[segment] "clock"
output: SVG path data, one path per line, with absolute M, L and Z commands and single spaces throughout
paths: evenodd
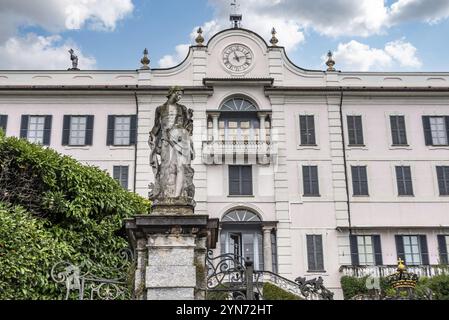
M 245 71 L 252 66 L 253 60 L 253 56 L 252 52 L 249 48 L 244 45 L 238 44 L 234 44 L 225 48 L 223 52 L 223 61 L 224 65 L 229 71 L 239 73 Z

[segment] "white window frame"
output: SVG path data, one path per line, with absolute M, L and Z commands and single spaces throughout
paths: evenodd
M 29 142 L 38 144 L 43 145 L 44 141 L 45 131 L 45 121 L 46 117 L 44 116 L 30 116 L 29 119 L 27 131 L 27 139 Z
M 114 119 L 114 146 L 129 146 L 131 143 L 131 120 L 132 122 L 131 116 L 116 116 Z M 127 121 L 122 121 L 125 120 Z

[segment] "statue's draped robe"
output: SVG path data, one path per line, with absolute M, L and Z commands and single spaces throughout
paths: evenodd
M 192 129 L 192 119 L 186 107 L 182 105 L 176 104 L 170 105 L 167 103 L 156 109 L 155 118 L 155 125 L 151 132 L 155 139 L 150 161 L 154 169 L 155 177 L 155 182 L 151 199 L 159 201 L 163 201 L 170 198 L 185 199 L 193 200 L 194 195 L 193 178 L 193 170 L 190 165 L 193 158 Z M 159 156 L 160 160 L 156 157 Z

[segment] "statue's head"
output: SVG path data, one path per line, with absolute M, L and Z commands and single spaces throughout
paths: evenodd
M 171 88 L 170 89 L 167 96 L 168 99 L 174 99 L 176 103 L 178 101 L 182 98 L 183 93 L 183 89 L 180 87 L 176 86 Z
M 72 49 L 71 48 L 68 52 L 71 54 L 74 54 L 74 50 Z

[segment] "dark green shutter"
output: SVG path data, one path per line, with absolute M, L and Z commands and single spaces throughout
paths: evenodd
M 427 240 L 425 235 L 420 235 L 419 237 L 421 249 L 422 264 L 425 265 L 429 265 L 429 255 L 428 251 Z
M 314 116 L 308 116 L 308 123 L 309 133 L 308 131 L 309 143 L 311 145 L 316 145 L 316 140 L 315 125 L 315 121 Z
M 307 121 L 305 116 L 300 116 L 300 133 L 301 145 L 307 145 L 308 140 L 307 137 Z
M 432 134 L 430 122 L 430 117 L 428 116 L 424 116 L 422 117 L 423 123 L 424 132 L 425 138 L 425 142 L 426 146 L 430 146 L 433 145 Z
M 115 116 L 111 115 L 109 116 L 108 117 L 107 137 L 107 146 L 113 146 L 114 144 L 114 139 L 115 121 Z
M 250 166 L 242 166 L 241 169 L 241 184 L 242 188 L 241 193 L 243 195 L 253 195 L 252 178 L 252 167 Z
M 355 145 L 356 143 L 355 123 L 355 120 L 353 116 L 348 116 L 347 119 L 348 129 L 349 145 Z
M 400 138 L 399 135 L 399 130 L 397 120 L 397 116 L 390 116 L 390 120 L 392 135 L 392 139 L 393 145 L 399 145 Z
M 362 193 L 362 195 L 364 195 L 368 196 L 369 194 L 368 185 L 367 168 L 365 165 L 364 167 L 360 167 L 361 173 L 360 171 L 361 183 L 362 189 L 361 187 Z
M 356 144 L 359 145 L 364 145 L 363 127 L 362 122 L 362 117 L 360 116 L 356 116 L 355 118 L 356 124 L 355 122 L 356 128 Z
M 438 235 L 439 257 L 440 255 L 440 264 L 445 264 L 445 265 L 449 264 L 448 254 L 447 250 L 446 235 Z
M 405 121 L 405 117 L 403 116 L 399 116 L 398 119 L 398 123 L 399 129 L 398 127 L 400 141 L 399 142 L 400 145 L 406 145 L 408 144 L 407 137 Z
M 319 195 L 319 187 L 318 172 L 318 168 L 317 166 L 313 166 L 309 169 L 311 169 L 311 181 L 312 191 L 311 189 L 312 195 L 317 196 Z
M 315 245 L 316 265 L 316 270 L 319 271 L 324 271 L 324 263 L 323 246 L 322 235 L 316 235 L 315 238 Z
M 396 235 L 395 238 L 396 245 L 397 257 L 398 260 L 401 259 L 404 261 L 405 261 L 405 254 L 404 249 L 403 236 L 401 235 Z
M 449 116 L 446 116 L 445 118 L 446 134 L 446 141 L 447 143 L 445 144 L 449 145 Z
M 381 244 L 381 240 L 380 235 L 373 235 L 372 238 L 374 247 L 375 263 L 378 267 L 379 266 L 383 265 L 382 251 Z
M 90 116 L 87 116 L 86 128 L 85 143 L 86 146 L 92 146 L 93 144 L 93 138 L 94 120 L 94 116 L 92 115 L 88 115 Z
M 29 115 L 22 115 L 21 120 L 20 137 L 25 139 L 27 138 L 28 128 L 29 119 Z
M 48 116 L 45 116 L 44 130 L 43 143 L 44 146 L 50 146 L 51 140 L 51 136 L 52 120 L 52 116 L 50 115 L 46 115 Z
M 7 125 L 8 115 L 0 115 L 0 129 L 3 130 L 4 133 L 6 133 Z
M 351 258 L 351 262 L 353 266 L 357 266 L 360 264 L 359 261 L 358 245 L 357 236 L 355 235 L 350 235 L 350 244 Z
M 136 115 L 132 115 L 130 121 L 130 145 L 135 145 L 137 142 L 137 117 Z
M 70 135 L 71 116 L 69 115 L 64 115 L 63 122 L 63 130 L 62 145 L 65 146 L 69 145 Z
M 229 166 L 229 194 L 232 195 L 239 195 L 240 193 L 240 171 L 238 166 Z
M 308 270 L 311 271 L 316 270 L 315 260 L 314 249 L 313 236 L 311 235 L 307 235 L 307 247 L 308 265 Z

